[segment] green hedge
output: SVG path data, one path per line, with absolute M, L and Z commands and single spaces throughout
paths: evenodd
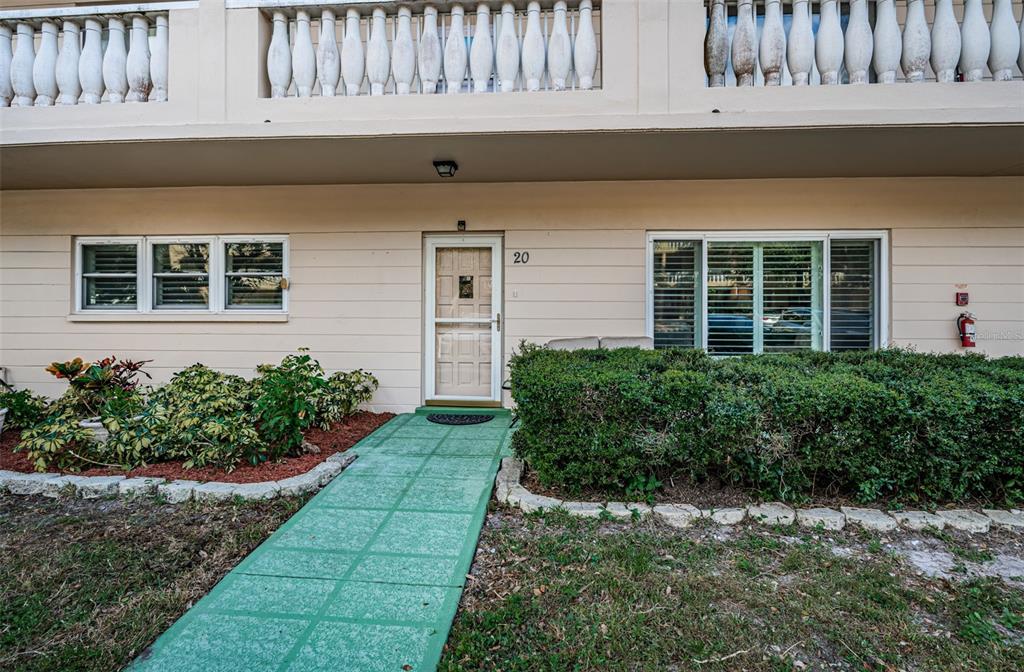
M 755 489 L 765 496 L 794 500 L 829 493 L 850 495 L 864 501 L 887 497 L 947 501 L 975 498 L 1021 502 L 1024 489 L 1024 358 L 986 359 L 980 356 L 932 355 L 899 350 L 843 354 L 808 353 L 715 359 L 695 350 L 642 351 L 635 349 L 557 352 L 525 344 L 511 362 L 512 391 L 522 423 L 513 443 L 516 452 L 536 471 L 541 482 L 573 489 L 596 488 L 619 493 L 642 478 L 684 475 L 696 480 L 714 478 Z

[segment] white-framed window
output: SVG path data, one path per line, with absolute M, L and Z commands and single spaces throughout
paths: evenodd
M 143 261 L 143 249 L 141 238 L 81 238 L 76 245 L 76 309 L 92 311 L 138 311 Z
M 265 313 L 281 314 L 287 312 L 288 292 L 288 237 L 280 235 L 261 236 L 176 236 L 84 237 L 76 239 L 75 268 L 75 312 L 84 313 L 214 314 L 232 312 Z
M 888 237 L 885 231 L 764 232 L 671 232 L 649 232 L 647 242 L 647 332 L 657 347 L 697 347 L 719 356 L 811 350 L 823 351 L 870 350 L 887 345 L 888 289 Z

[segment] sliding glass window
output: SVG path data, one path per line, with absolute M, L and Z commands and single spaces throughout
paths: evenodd
M 714 356 L 818 350 L 861 350 L 879 347 L 879 294 L 878 259 L 881 237 L 847 238 L 822 234 L 819 240 L 805 234 L 788 241 L 781 235 L 760 242 L 707 235 L 692 240 L 652 234 L 649 247 L 651 256 L 649 321 L 655 347 L 703 347 Z

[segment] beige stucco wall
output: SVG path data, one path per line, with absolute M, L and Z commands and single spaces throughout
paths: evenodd
M 971 294 L 971 310 L 978 315 L 979 351 L 995 355 L 1024 354 L 1024 178 L 799 180 L 219 188 L 0 192 L 0 365 L 8 368 L 9 381 L 53 395 L 62 389 L 42 368 L 56 359 L 113 355 L 154 360 L 149 368 L 159 380 L 196 361 L 249 376 L 255 366 L 307 345 L 328 369 L 364 367 L 382 380 L 374 406 L 406 411 L 422 401 L 422 239 L 425 232 L 454 232 L 459 218 L 468 221 L 468 231 L 505 233 L 505 355 L 523 338 L 540 341 L 561 336 L 636 336 L 645 333 L 645 231 L 659 230 L 810 229 L 888 229 L 891 233 L 891 302 L 890 343 L 930 350 L 955 351 L 953 293 L 963 285 Z M 74 235 L 287 233 L 291 241 L 291 307 L 287 322 L 145 322 L 128 318 L 104 322 L 70 320 Z M 530 251 L 528 265 L 512 265 L 515 251 Z

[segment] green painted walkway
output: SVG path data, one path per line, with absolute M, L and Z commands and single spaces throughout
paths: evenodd
M 396 417 L 353 448 L 360 457 L 224 578 L 208 595 L 178 620 L 130 667 L 131 671 L 277 672 L 418 672 L 436 669 L 471 563 L 500 458 L 507 453 L 511 435 L 507 413 L 479 426 L 453 427 L 432 424 L 420 413 Z

